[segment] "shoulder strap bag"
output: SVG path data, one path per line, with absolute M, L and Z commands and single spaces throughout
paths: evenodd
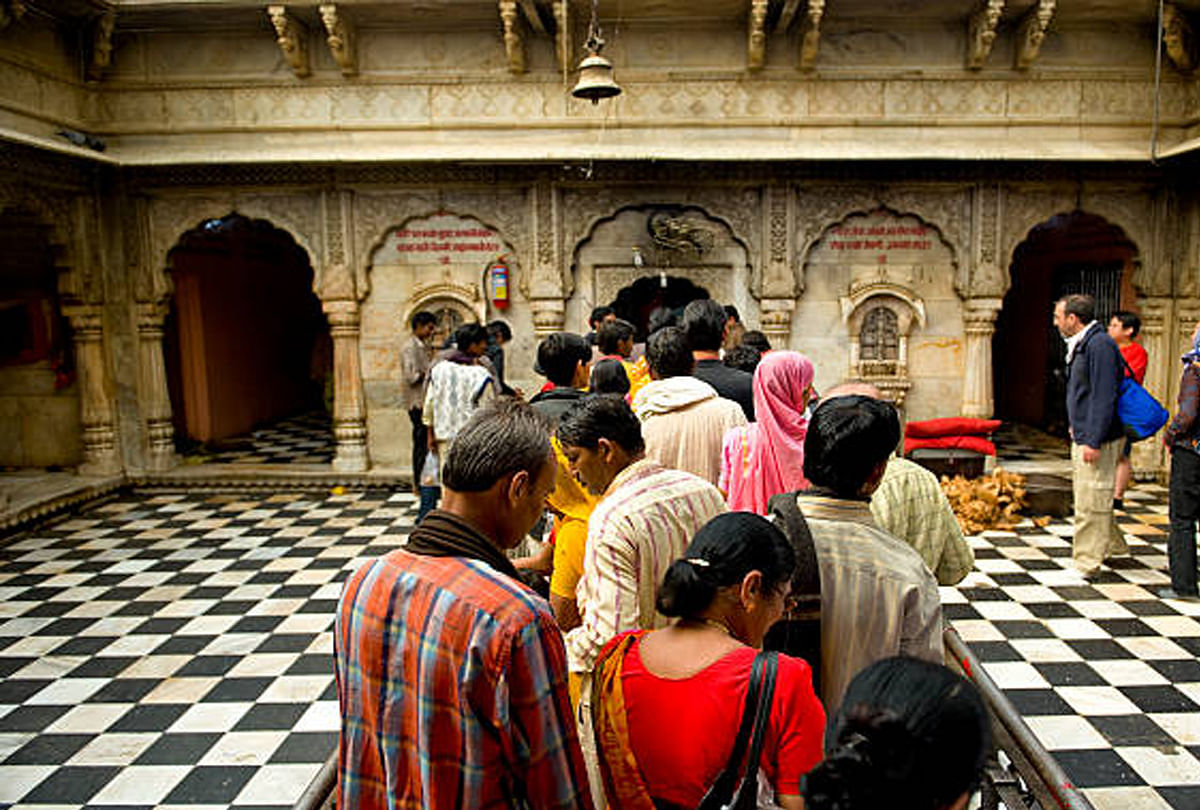
M 1117 415 L 1124 427 L 1125 432 L 1133 441 L 1139 441 L 1153 435 L 1166 424 L 1169 417 L 1168 411 L 1134 379 L 1132 370 L 1122 355 L 1121 360 L 1127 372 L 1120 384 L 1117 406 Z

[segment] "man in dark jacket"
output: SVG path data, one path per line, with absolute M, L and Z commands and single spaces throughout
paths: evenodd
M 1073 294 L 1056 301 L 1053 321 L 1067 344 L 1068 374 L 1066 404 L 1071 436 L 1074 502 L 1074 529 L 1073 558 L 1077 570 L 1088 580 L 1098 576 L 1103 560 L 1129 553 L 1123 535 L 1114 521 L 1112 495 L 1116 467 L 1124 441 L 1123 427 L 1117 416 L 1117 403 L 1123 372 L 1119 348 L 1095 318 L 1095 303 L 1092 296 Z
M 550 335 L 539 344 L 535 370 L 549 381 L 529 403 L 553 426 L 557 425 L 560 416 L 576 401 L 585 395 L 588 383 L 592 349 L 584 338 L 574 333 L 561 332 Z
M 724 307 L 712 299 L 692 301 L 685 307 L 681 324 L 693 351 L 695 365 L 692 375 L 712 386 L 722 398 L 731 400 L 740 405 L 748 421 L 754 421 L 753 375 L 741 370 L 724 365 L 720 359 L 720 351 L 727 327 L 727 315 Z

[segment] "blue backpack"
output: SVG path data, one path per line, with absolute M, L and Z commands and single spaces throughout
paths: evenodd
M 1117 406 L 1117 414 L 1124 427 L 1126 435 L 1135 442 L 1152 436 L 1165 425 L 1169 417 L 1168 411 L 1134 379 L 1132 370 L 1122 356 L 1122 362 L 1127 372 L 1120 385 Z

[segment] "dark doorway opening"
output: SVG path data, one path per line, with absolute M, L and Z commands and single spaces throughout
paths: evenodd
M 170 256 L 174 292 L 163 341 L 177 442 L 182 453 L 218 462 L 279 463 L 298 462 L 327 463 L 332 457 L 332 435 L 329 416 L 332 397 L 332 346 L 327 322 L 313 290 L 313 272 L 306 253 L 287 233 L 265 222 L 234 214 L 208 221 L 184 235 Z
M 661 306 L 670 309 L 680 318 L 684 307 L 693 300 L 710 298 L 708 291 L 685 278 L 670 276 L 663 277 L 658 275 L 644 277 L 621 289 L 611 305 L 617 316 L 632 323 L 636 330 L 635 339 L 640 342 L 646 340 L 649 315 Z
M 1015 252 L 1010 270 L 1012 283 L 999 314 L 993 344 L 994 387 L 997 418 L 1037 428 L 1057 436 L 1066 436 L 1065 395 L 1065 346 L 1052 321 L 1053 302 L 1069 293 L 1085 293 L 1097 298 L 1097 317 L 1103 325 L 1114 310 L 1135 308 L 1136 294 L 1132 284 L 1136 248 L 1118 227 L 1097 216 L 1081 212 L 1056 216 L 1033 229 Z
M 0 349 L 0 468 L 53 468 L 78 464 L 82 454 L 82 421 L 69 322 L 62 314 L 57 286 L 57 271 L 51 231 L 35 214 L 17 207 L 0 212 Z

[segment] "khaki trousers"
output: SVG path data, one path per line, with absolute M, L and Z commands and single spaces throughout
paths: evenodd
M 1097 572 L 1107 557 L 1128 554 L 1128 546 L 1114 519 L 1113 504 L 1116 468 L 1124 443 L 1122 438 L 1101 444 L 1099 457 L 1094 464 L 1084 463 L 1082 456 L 1083 445 L 1071 443 L 1071 456 L 1073 471 L 1074 527 L 1073 557 L 1075 566 L 1083 575 Z

